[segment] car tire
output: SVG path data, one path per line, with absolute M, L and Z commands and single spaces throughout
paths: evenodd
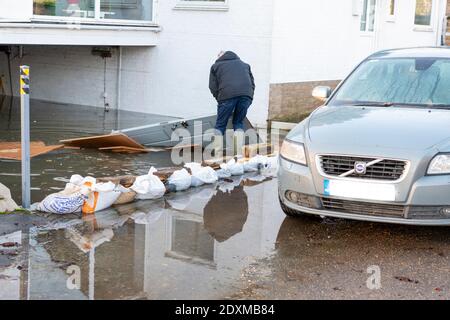
M 282 202 L 280 198 L 279 197 L 279 202 L 282 210 L 287 216 L 296 218 L 301 217 L 315 217 L 315 215 L 313 215 L 299 211 L 292 209 L 288 207 Z

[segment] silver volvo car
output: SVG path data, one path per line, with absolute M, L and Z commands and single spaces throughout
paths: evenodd
M 326 103 L 317 109 L 305 120 L 289 133 L 282 146 L 280 154 L 279 187 L 279 196 L 282 209 L 289 216 L 307 214 L 379 222 L 421 225 L 450 225 L 450 48 L 414 48 L 378 52 L 365 60 L 343 81 L 333 93 L 329 87 L 316 87 L 312 95 Z

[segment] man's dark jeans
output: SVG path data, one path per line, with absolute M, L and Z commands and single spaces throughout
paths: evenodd
M 230 99 L 219 102 L 218 107 L 218 113 L 217 120 L 215 128 L 221 132 L 224 136 L 227 126 L 228 122 L 231 116 L 233 116 L 233 127 L 235 131 L 244 129 L 244 125 L 243 123 L 247 115 L 247 110 L 251 105 L 253 101 L 250 97 L 244 96 L 234 98 Z

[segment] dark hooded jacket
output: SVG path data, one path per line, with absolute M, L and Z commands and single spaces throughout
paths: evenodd
M 255 88 L 255 84 L 253 74 L 252 74 L 250 65 L 244 63 L 234 52 L 228 51 L 223 55 L 221 56 L 211 68 L 209 86 L 212 94 L 216 99 L 219 102 L 229 99 L 241 96 L 246 96 L 253 99 Z

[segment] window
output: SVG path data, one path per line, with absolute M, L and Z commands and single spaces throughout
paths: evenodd
M 431 21 L 433 5 L 433 0 L 416 0 L 415 19 L 415 25 L 422 26 L 431 26 Z
M 88 21 L 97 20 L 115 20 L 138 21 L 144 21 L 149 22 L 153 20 L 153 0 L 33 0 L 33 11 L 34 15 L 44 17 L 60 17 L 84 19 Z
M 363 3 L 363 8 L 361 17 L 360 30 L 363 32 L 373 32 L 375 27 L 375 22 L 376 4 L 376 0 L 364 0 Z
M 198 10 L 214 10 L 221 11 L 228 10 L 228 0 L 178 0 L 178 2 L 176 6 L 175 5 L 175 9 Z

